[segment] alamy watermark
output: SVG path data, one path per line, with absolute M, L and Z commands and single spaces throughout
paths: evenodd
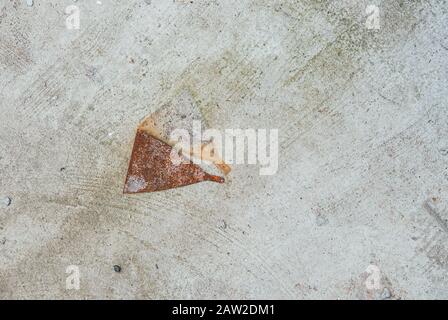
M 368 5 L 365 10 L 365 13 L 367 17 L 365 23 L 366 28 L 370 30 L 379 30 L 380 28 L 380 10 L 378 6 L 374 5 Z
M 366 268 L 365 272 L 369 274 L 365 281 L 365 285 L 368 290 L 377 290 L 381 289 L 382 285 L 381 284 L 381 277 L 382 277 L 380 268 L 378 266 L 371 264 Z
M 196 164 L 200 164 L 204 163 L 208 164 L 215 163 L 260 165 L 259 175 L 274 175 L 278 169 L 278 129 L 226 129 L 222 131 L 215 129 L 207 129 L 202 132 L 201 121 L 193 121 L 193 129 L 192 136 L 187 129 L 176 129 L 170 133 L 170 141 L 174 141 L 175 144 L 171 153 L 171 162 L 176 165 L 192 162 Z
M 70 30 L 76 30 L 80 29 L 80 11 L 77 5 L 70 5 L 65 8 L 65 12 L 68 16 L 66 18 L 65 25 L 66 23 L 66 28 Z
M 70 265 L 66 267 L 66 272 L 68 275 L 66 278 L 66 289 L 69 290 L 79 290 L 80 288 L 80 271 L 78 266 L 74 265 Z

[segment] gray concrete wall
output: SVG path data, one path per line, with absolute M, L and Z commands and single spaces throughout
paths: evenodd
M 32 6 L 21 0 L 0 0 L 0 298 L 186 298 L 383 299 L 448 298 L 448 249 L 447 245 L 448 191 L 448 122 L 447 97 L 448 3 L 444 0 L 407 1 L 403 0 L 205 1 L 34 0 Z M 225 185 L 207 183 L 156 193 L 123 196 L 122 190 L 137 123 L 175 96 L 179 90 L 186 90 L 195 98 L 206 124 L 213 128 L 279 128 L 279 171 L 273 176 L 260 176 L 257 166 L 235 165 Z M 77 5 L 80 13 L 80 29 L 68 30 L 66 6 Z M 66 289 L 67 266 L 78 266 L 80 278 L 79 290 Z M 365 10 L 369 4 L 378 6 L 380 30 L 373 29 Z M 114 265 L 121 265 L 121 272 L 114 272 Z

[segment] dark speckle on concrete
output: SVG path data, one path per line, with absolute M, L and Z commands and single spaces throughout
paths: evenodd
M 122 269 L 121 266 L 118 265 L 114 265 L 113 267 L 115 272 L 120 273 Z
M 328 224 L 328 218 L 322 215 L 318 215 L 316 218 L 316 224 L 320 227 L 325 225 Z

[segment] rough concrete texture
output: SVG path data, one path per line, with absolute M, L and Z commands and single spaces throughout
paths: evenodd
M 25 0 L 1 0 L 0 15 L 0 174 L 0 298 L 280 298 L 383 299 L 448 298 L 448 138 L 447 81 L 448 45 L 448 3 L 443 0 L 327 0 L 143 1 L 34 0 L 30 6 Z M 214 128 L 279 128 L 279 171 L 273 176 L 259 176 L 257 166 L 235 165 L 226 184 L 204 183 L 158 193 L 123 195 L 122 190 L 137 123 L 171 99 L 180 90 L 187 90 L 195 98 L 207 124 Z M 66 6 L 76 4 L 80 11 L 80 30 L 66 29 Z M 380 11 L 380 30 L 366 28 L 366 6 L 376 4 Z M 66 290 L 67 266 L 79 266 L 80 290 Z

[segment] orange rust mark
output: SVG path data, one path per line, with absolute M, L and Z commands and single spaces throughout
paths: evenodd
M 176 165 L 172 163 L 170 155 L 171 155 L 172 147 L 166 143 L 154 137 L 146 131 L 139 128 L 137 131 L 124 188 L 123 192 L 128 194 L 132 193 L 136 193 L 160 191 L 192 184 L 204 181 L 211 181 L 221 183 L 225 181 L 223 177 L 208 174 L 197 165 L 190 162 Z
M 208 143 L 202 143 L 199 153 L 196 148 L 192 147 L 191 150 L 181 150 L 187 153 L 183 155 L 186 156 L 195 157 L 213 163 L 223 174 L 227 176 L 232 170 L 230 166 L 226 164 L 219 154 L 212 152 L 214 148 L 213 141 Z M 145 118 L 143 122 L 139 125 L 138 130 L 145 131 L 157 139 L 167 144 L 172 147 L 176 144 L 177 141 L 171 141 L 168 137 L 166 132 L 161 128 L 161 124 L 156 122 L 156 120 L 152 116 Z

